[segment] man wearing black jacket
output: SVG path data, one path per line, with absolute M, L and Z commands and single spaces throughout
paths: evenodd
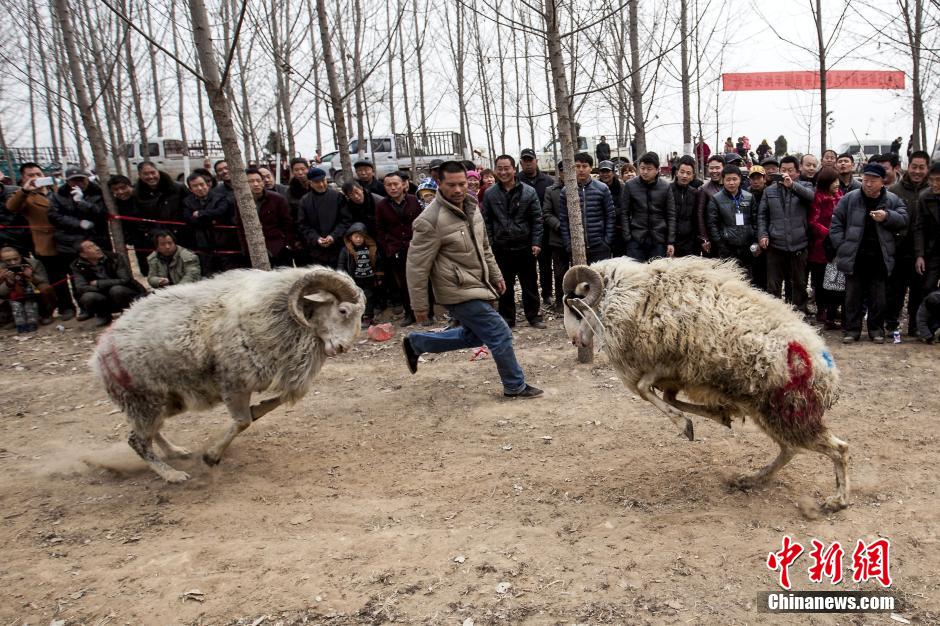
M 329 188 L 326 178 L 326 171 L 313 166 L 307 174 L 311 184 L 311 192 L 304 197 L 299 210 L 297 228 L 305 242 L 313 263 L 336 268 L 340 249 L 343 244 L 343 238 L 351 223 L 351 217 L 346 207 L 346 201 L 341 193 Z
M 83 240 L 77 248 L 78 258 L 70 265 L 81 308 L 97 317 L 96 326 L 104 326 L 112 322 L 112 314 L 124 310 L 138 297 L 145 293 L 143 287 L 133 279 L 129 266 L 123 256 L 112 252 L 105 252 L 91 240 Z
M 666 242 L 668 231 L 666 211 L 669 183 L 659 177 L 659 158 L 655 152 L 648 152 L 639 158 L 638 176 L 624 184 L 621 204 L 623 232 L 626 242 L 626 254 L 635 260 L 643 262 L 666 255 Z
M 554 183 L 554 179 L 538 169 L 536 155 L 533 149 L 527 148 L 521 151 L 520 160 L 520 172 L 518 177 L 521 182 L 534 188 L 537 194 L 540 205 L 544 206 L 546 192 Z M 547 306 L 551 305 L 551 299 L 553 294 L 552 283 L 552 254 L 540 254 L 538 257 L 539 277 L 542 289 L 542 302 Z M 548 248 L 548 229 L 543 229 L 542 251 Z
M 691 186 L 695 173 L 695 161 L 691 156 L 685 155 L 677 160 L 676 179 L 669 187 L 669 194 L 667 198 L 667 221 L 668 229 L 666 255 L 670 257 L 679 257 L 698 254 L 700 248 L 698 234 L 698 226 L 697 211 L 700 190 Z
M 497 183 L 485 191 L 483 199 L 483 216 L 496 261 L 506 283 L 506 288 L 499 298 L 499 311 L 510 327 L 515 326 L 516 314 L 514 285 L 517 275 L 521 286 L 524 312 L 530 326 L 542 329 L 547 328 L 540 314 L 536 266 L 536 259 L 541 252 L 543 233 L 541 206 L 535 189 L 516 180 L 515 161 L 510 155 L 502 155 L 496 158 L 496 173 Z

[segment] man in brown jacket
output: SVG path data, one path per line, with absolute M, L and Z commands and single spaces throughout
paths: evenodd
M 487 239 L 485 226 L 475 198 L 467 192 L 466 168 L 458 161 L 447 161 L 440 166 L 440 181 L 437 196 L 413 223 L 413 235 L 407 257 L 407 278 L 414 314 L 418 322 L 424 322 L 429 313 L 427 281 L 430 277 L 435 298 L 462 325 L 442 332 L 408 334 L 403 341 L 403 349 L 411 372 L 416 373 L 419 355 L 426 352 L 438 353 L 487 345 L 498 369 L 506 397 L 529 398 L 541 395 L 542 391 L 527 384 L 513 350 L 511 330 L 493 306 L 506 286 Z
M 33 242 L 34 255 L 44 266 L 51 282 L 55 287 L 56 299 L 61 321 L 65 321 L 74 317 L 74 308 L 66 279 L 71 261 L 75 258 L 74 254 L 63 255 L 58 252 L 54 236 L 55 229 L 48 218 L 53 188 L 49 186 L 38 186 L 34 183 L 45 176 L 41 168 L 37 163 L 27 162 L 20 165 L 21 188 L 7 199 L 7 208 L 9 212 L 23 215 L 28 221 Z

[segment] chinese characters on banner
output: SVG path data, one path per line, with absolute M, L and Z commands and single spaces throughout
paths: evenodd
M 874 579 L 887 589 L 892 583 L 889 570 L 890 554 L 890 543 L 887 539 L 881 538 L 868 544 L 858 539 L 851 558 L 852 582 L 861 583 Z M 812 539 L 813 549 L 808 553 L 812 563 L 808 569 L 810 582 L 821 583 L 826 579 L 832 584 L 839 584 L 843 579 L 843 557 L 845 553 L 838 540 L 827 547 L 816 539 Z M 779 572 L 778 584 L 785 589 L 791 590 L 789 569 L 805 551 L 803 546 L 784 535 L 781 550 L 767 554 L 767 567 L 772 571 Z
M 783 71 L 777 72 L 722 73 L 723 91 L 795 90 L 816 90 L 820 88 L 819 71 Z M 905 89 L 905 74 L 901 71 L 867 70 L 830 70 L 826 72 L 827 82 L 827 89 Z

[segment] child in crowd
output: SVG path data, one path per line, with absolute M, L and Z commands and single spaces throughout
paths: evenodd
M 376 287 L 381 285 L 381 278 L 382 274 L 378 269 L 378 251 L 376 243 L 367 233 L 366 225 L 358 222 L 351 225 L 345 234 L 344 241 L 345 245 L 340 251 L 337 270 L 344 271 L 349 274 L 363 291 L 366 298 L 366 305 L 361 324 L 362 329 L 366 329 L 373 323 L 374 315 Z

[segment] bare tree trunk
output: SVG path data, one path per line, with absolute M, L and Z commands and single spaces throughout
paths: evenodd
M 30 130 L 32 154 L 30 160 L 37 161 L 36 149 L 38 144 L 34 93 L 34 89 L 27 89 L 28 94 L 29 106 Z M 27 32 L 31 35 L 27 37 L 27 60 L 29 68 L 35 67 L 34 56 L 33 38 L 29 31 L 30 27 L 27 23 Z
M 500 140 L 500 153 L 506 154 L 506 82 L 504 73 L 505 59 L 505 48 L 502 44 L 501 40 L 502 32 L 500 18 L 500 11 L 501 9 L 500 0 L 496 0 L 495 4 L 496 14 L 496 27 L 497 49 L 499 72 L 500 106 L 499 130 Z
M 85 168 L 89 166 L 86 157 L 84 147 L 84 140 L 82 136 L 76 106 L 74 100 L 69 100 L 69 112 L 73 135 L 75 140 L 79 163 L 80 167 Z M 64 49 L 64 42 L 61 46 L 59 38 L 55 38 L 55 54 L 62 83 L 67 82 L 68 78 L 64 74 L 68 63 Z M 98 115 L 97 107 L 92 106 L 91 110 L 95 127 L 100 129 L 100 121 Z M 86 89 L 90 92 L 93 88 L 93 83 L 90 78 L 86 78 Z M 63 154 L 65 154 L 65 143 L 64 134 L 60 131 L 60 138 L 62 142 Z M 84 64 L 79 53 L 79 62 L 84 74 Z M 76 25 L 73 20 L 73 34 Z M 65 116 L 60 114 L 60 122 Z
M 387 54 L 388 90 L 388 97 L 390 124 L 390 133 L 393 137 L 396 133 L 395 104 L 394 93 L 394 78 L 393 69 L 395 53 L 393 23 L 391 17 L 391 3 L 386 1 L 386 13 L 387 35 L 389 46 Z M 445 18 L 449 15 L 449 11 L 444 11 Z M 457 4 L 458 12 L 461 5 Z
M 454 68 L 454 75 L 464 77 L 465 61 L 464 23 L 466 11 L 462 3 L 457 3 L 454 9 L 454 18 L 452 22 L 450 11 L 444 11 L 445 26 L 451 58 Z M 467 124 L 466 95 L 466 86 L 464 80 L 456 80 L 455 84 L 457 93 L 460 142 L 458 149 L 463 157 L 472 159 L 472 150 L 468 155 L 466 150 L 468 133 Z
M 316 144 L 315 149 L 318 158 L 322 154 L 321 111 L 320 85 L 319 72 L 319 63 L 317 59 L 313 57 L 312 61 L 313 65 L 314 89 L 314 115 Z M 307 0 L 306 4 L 307 8 L 309 22 L 308 26 L 310 41 L 311 54 L 315 56 L 318 48 L 315 41 L 314 29 L 315 21 L 312 0 Z M 389 54 L 389 67 L 391 67 L 392 59 L 392 52 L 390 49 Z
M 557 162 L 559 159 L 559 154 L 557 150 L 558 142 L 558 135 L 556 131 L 556 121 L 557 114 L 554 114 L 552 79 L 550 62 L 547 43 L 546 42 L 545 67 L 545 73 L 546 89 L 550 126 L 551 142 L 553 153 L 553 166 L 557 166 Z M 562 172 L 557 172 L 560 178 Z
M 490 100 L 488 83 L 485 71 L 485 60 L 483 52 L 482 35 L 479 24 L 479 13 L 473 10 L 474 22 L 474 35 L 473 39 L 476 43 L 476 62 L 478 77 L 478 82 L 480 86 L 480 97 L 483 108 L 484 125 L 486 138 L 486 145 L 491 167 L 493 165 L 492 160 L 496 157 L 495 147 L 493 140 L 493 130 L 492 119 L 490 113 Z
M 196 88 L 200 133 L 200 141 L 203 148 L 203 158 L 208 157 L 207 140 L 208 140 L 205 123 L 205 119 L 203 99 L 204 86 L 202 82 L 197 80 Z
M 535 130 L 535 116 L 532 103 L 533 85 L 531 78 L 530 57 L 529 50 L 524 46 L 523 52 L 525 55 L 525 65 L 524 69 L 525 81 L 526 105 L 530 138 L 530 146 L 534 150 L 536 149 Z M 522 22 L 528 26 L 528 12 L 522 12 Z
M 407 135 L 409 144 L 408 148 L 411 159 L 411 176 L 416 177 L 416 166 L 414 132 L 411 117 L 407 85 L 407 72 L 403 34 L 403 29 L 399 27 L 398 32 L 399 41 L 400 61 L 402 77 L 402 88 Z M 403 13 L 399 0 L 399 14 Z
M 247 68 L 244 66 L 241 38 L 235 47 L 235 59 L 237 63 L 241 96 L 241 109 L 240 114 L 241 120 L 242 141 L 245 147 L 245 155 L 247 160 L 251 160 L 252 156 L 259 157 L 257 149 L 252 150 L 256 142 L 252 141 L 253 129 L 253 123 L 251 115 L 251 109 L 249 105 Z M 229 97 L 234 103 L 234 96 L 231 92 L 231 79 L 226 86 L 229 91 Z M 237 10 L 237 3 L 232 0 L 231 11 Z
M 226 160 L 229 166 L 238 210 L 243 226 L 249 254 L 253 267 L 266 270 L 271 268 L 254 200 L 248 185 L 245 173 L 245 165 L 232 119 L 231 106 L 222 84 L 218 65 L 212 43 L 210 26 L 204 0 L 189 0 L 194 42 L 201 66 L 207 93 Z M 68 0 L 56 0 L 63 3 Z
M 357 135 L 360 139 L 360 144 L 364 143 L 361 141 L 366 135 L 366 131 L 364 123 L 365 114 L 364 107 L 364 93 L 362 77 L 361 57 L 362 27 L 362 10 L 360 0 L 353 0 L 354 30 L 353 53 L 353 70 L 355 86 L 354 94 L 356 113 Z M 358 153 L 362 154 L 362 145 Z M 372 155 L 373 159 L 376 155 Z
M 511 28 L 512 38 L 512 45 L 514 61 L 513 65 L 514 69 L 515 93 L 515 121 L 517 141 L 517 146 L 520 151 L 522 147 L 521 124 L 521 115 L 522 111 L 521 102 L 522 96 L 521 92 L 519 68 L 520 64 L 517 32 L 517 28 Z
M 912 111 L 912 138 L 914 150 L 928 150 L 927 134 L 923 95 L 922 72 L 922 62 L 923 48 L 922 43 L 924 23 L 924 0 L 913 0 L 914 7 L 912 11 L 908 0 L 904 0 L 899 3 L 904 18 L 905 28 L 909 43 L 909 51 L 912 57 L 912 88 L 913 92 Z
M 132 51 L 131 38 L 130 32 L 125 39 L 125 47 L 126 63 L 134 109 L 136 117 L 140 141 L 145 153 L 141 155 L 146 159 L 148 156 L 147 151 L 149 150 L 147 128 L 144 118 L 141 101 L 141 96 L 137 79 L 136 69 Z M 126 0 L 122 0 L 122 5 L 123 13 L 131 19 Z
M 71 77 L 70 83 L 77 101 L 92 150 L 96 172 L 101 180 L 106 181 L 109 175 L 105 142 L 100 129 L 95 123 L 91 110 L 91 104 L 79 58 L 78 49 L 72 28 L 68 0 L 54 0 L 55 13 L 61 33 Z M 117 220 L 111 220 L 110 225 L 111 235 L 115 250 L 126 258 L 127 253 L 122 230 Z M 101 187 L 105 204 L 110 215 L 117 215 L 115 204 L 108 186 L 104 183 Z
M 178 113 L 180 136 L 181 141 L 188 146 L 188 143 L 185 120 L 185 108 L 184 81 L 181 67 L 176 63 L 176 74 L 178 94 Z M 179 37 L 176 19 L 176 0 L 170 0 L 170 11 L 172 26 L 173 48 L 173 52 L 176 57 L 180 59 L 179 46 Z
M 325 4 L 325 0 L 316 0 L 317 14 L 320 29 L 321 43 L 324 61 L 326 67 L 336 134 L 337 147 L 339 151 L 343 175 L 346 180 L 352 180 L 353 175 L 352 166 L 349 150 L 349 143 L 346 124 L 343 115 L 343 106 L 333 56 Z
M 814 17 L 816 30 L 818 49 L 819 73 L 820 113 L 820 155 L 827 149 L 827 131 L 828 123 L 827 100 L 827 82 L 826 49 L 823 33 L 823 26 L 822 7 L 821 0 L 815 0 L 815 12 Z M 811 148 L 807 145 L 807 152 Z
M 338 36 L 338 41 L 340 52 L 340 67 L 342 72 L 343 84 L 343 90 L 346 112 L 346 128 L 352 128 L 353 124 L 352 101 L 349 97 L 351 91 L 349 78 L 348 65 L 345 61 L 348 51 L 345 38 L 344 29 L 344 23 L 341 2 L 343 0 L 337 0 L 335 15 L 334 27 Z M 364 154 L 363 145 L 364 138 L 360 136 L 358 144 L 358 156 L 360 157 Z
M 114 77 L 106 74 L 106 64 L 112 61 L 107 57 L 99 44 L 96 31 L 100 31 L 100 21 L 96 14 L 94 20 L 90 10 L 88 0 L 82 0 L 82 7 L 85 17 L 83 36 L 91 45 L 92 60 L 85 60 L 85 65 L 89 72 L 93 66 L 97 75 L 107 126 L 111 154 L 118 174 L 123 174 L 124 170 L 120 148 L 123 138 L 119 139 L 116 133 L 121 128 L 120 118 L 114 105 Z M 120 55 L 120 50 L 115 50 L 116 57 Z
M 288 73 L 290 66 L 289 50 L 290 44 L 286 35 L 282 36 L 278 26 L 277 14 L 278 8 L 277 0 L 271 0 L 270 32 L 275 64 L 275 76 L 277 84 L 277 99 L 279 114 L 283 118 L 287 144 L 287 152 L 292 157 L 294 153 L 294 131 L 291 116 L 291 100 Z M 248 102 L 243 97 L 243 114 Z M 278 137 L 281 142 L 280 123 L 278 125 Z M 283 147 L 279 146 L 279 154 Z
M 562 151 L 563 169 L 562 175 L 565 183 L 566 204 L 569 208 L 568 213 L 572 260 L 574 265 L 586 264 L 587 260 L 584 236 L 583 218 L 574 165 L 575 143 L 573 124 L 570 115 L 569 96 L 558 21 L 556 0 L 543 0 L 548 54 L 552 70 L 557 120 Z M 578 349 L 578 361 L 584 363 L 593 361 L 593 346 L 586 346 Z
M 155 114 L 157 129 L 157 135 L 164 138 L 164 131 L 162 111 L 162 104 L 159 85 L 160 78 L 157 60 L 157 49 L 152 43 L 148 43 L 148 48 L 151 66 L 151 70 L 153 85 L 153 94 L 155 105 Z M 153 27 L 151 9 L 151 2 L 145 2 L 147 26 L 147 31 L 149 39 L 154 40 L 155 38 Z
M 690 156 L 693 152 L 691 130 L 690 82 L 689 69 L 688 32 L 688 0 L 681 0 L 680 22 L 681 52 L 681 74 L 683 121 L 683 153 Z
M 424 40 L 426 29 L 420 28 L 419 23 L 417 0 L 413 0 L 413 9 L 414 29 L 416 40 L 416 51 L 418 79 L 418 91 L 420 122 L 420 130 L 422 138 L 422 144 L 427 143 L 427 117 L 425 99 L 425 94 L 423 66 L 423 54 Z M 426 14 L 431 13 L 426 10 Z
M 53 91 L 49 79 L 47 63 L 41 61 L 40 65 L 45 95 L 46 108 L 50 131 L 50 135 L 53 152 L 53 158 L 58 161 L 60 159 L 55 127 L 55 118 L 53 115 L 53 107 L 52 103 Z M 35 0 L 30 0 L 30 5 L 29 12 L 33 20 L 36 29 L 38 49 L 41 51 L 47 50 L 44 44 L 43 28 L 39 20 L 39 14 L 37 5 Z M 60 133 L 59 137 L 64 145 L 64 137 Z M 30 70 L 34 70 L 35 66 L 30 64 Z M 30 97 L 32 100 L 32 89 L 30 89 Z M 62 93 L 60 89 L 57 93 Z
M 641 84 L 639 52 L 638 17 L 638 6 L 639 0 L 633 0 L 629 3 L 628 22 L 631 62 L 631 97 L 633 106 L 634 138 L 636 149 L 633 157 L 637 158 L 647 151 L 646 144 L 645 118 L 643 108 Z

